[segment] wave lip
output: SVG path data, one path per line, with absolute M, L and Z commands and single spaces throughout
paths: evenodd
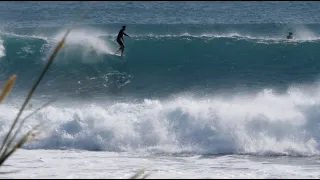
M 3 40 L 0 40 L 0 58 L 4 57 L 6 55 L 5 50 L 5 48 L 3 44 Z
M 317 72 L 313 69 L 319 64 L 316 60 L 320 55 L 316 50 L 319 41 L 306 42 L 307 38 L 317 40 L 315 33 L 306 31 L 297 34 L 297 40 L 291 41 L 283 40 L 275 35 L 271 36 L 260 36 L 254 33 L 244 33 L 234 30 L 229 33 L 206 33 L 202 32 L 196 33 L 167 34 L 153 33 L 129 34 L 133 37 L 125 40 L 126 47 L 125 58 L 114 56 L 118 46 L 112 33 L 94 28 L 73 29 L 67 39 L 65 48 L 60 52 L 52 68 L 53 73 L 47 74 L 51 82 L 46 87 L 47 92 L 53 90 L 57 92 L 77 94 L 86 93 L 94 88 L 94 92 L 110 94 L 120 90 L 125 94 L 130 93 L 137 94 L 142 91 L 149 93 L 165 94 L 176 93 L 182 89 L 187 91 L 195 89 L 208 90 L 212 91 L 221 88 L 252 87 L 252 89 L 270 87 L 285 88 L 291 84 L 309 82 L 317 77 Z M 63 35 L 62 30 L 46 36 L 19 35 L 15 33 L 2 33 L 3 47 L 0 51 L 2 56 L 1 68 L 4 76 L 9 76 L 13 73 L 19 72 L 18 76 L 26 79 L 20 83 L 23 90 L 26 85 L 22 83 L 28 81 L 36 76 L 36 71 L 29 71 L 40 69 L 53 46 Z M 180 83 L 182 78 L 187 78 L 188 82 Z M 282 79 L 281 85 L 277 79 Z M 295 69 L 299 65 L 299 72 Z

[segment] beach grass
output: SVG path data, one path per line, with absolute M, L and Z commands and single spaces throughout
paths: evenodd
M 41 81 L 47 72 L 50 66 L 59 52 L 63 47 L 64 46 L 67 35 L 69 34 L 71 29 L 69 29 L 65 34 L 63 37 L 59 42 L 55 48 L 53 52 L 49 57 L 45 66 L 40 75 L 32 87 L 27 95 L 27 96 L 11 126 L 2 143 L 0 149 L 0 167 L 2 167 L 3 163 L 18 149 L 22 147 L 25 143 L 29 142 L 35 139 L 35 133 L 37 129 L 38 129 L 40 125 L 36 126 L 29 131 L 15 144 L 13 144 L 16 137 L 27 118 L 23 118 L 20 122 L 19 119 L 21 115 L 31 98 Z M 2 92 L 0 97 L 1 97 L 0 102 L 8 95 L 11 90 L 16 78 L 16 75 L 13 75 L 8 81 L 3 91 Z M 16 126 L 19 125 L 18 127 Z
M 18 113 L 11 126 L 10 127 L 9 131 L 2 142 L 0 149 L 0 170 L 3 166 L 4 162 L 26 143 L 37 140 L 38 135 L 40 128 L 42 124 L 37 125 L 30 130 L 24 135 L 20 139 L 16 140 L 16 138 L 26 120 L 31 116 L 37 112 L 51 104 L 55 100 L 51 100 L 32 112 L 24 118 L 19 121 L 20 118 L 27 105 L 41 81 L 47 72 L 50 66 L 53 62 L 55 58 L 64 46 L 67 37 L 71 30 L 71 29 L 66 31 L 63 37 L 56 46 L 51 54 L 48 58 L 47 62 L 44 68 L 35 82 L 29 91 L 25 100 L 18 112 Z M 11 91 L 17 77 L 15 74 L 10 77 L 2 91 L 0 95 L 0 102 L 1 104 Z M 145 169 L 140 169 L 137 173 L 133 175 L 130 179 L 144 179 L 148 177 L 151 173 L 148 173 L 143 176 Z M 0 172 L 0 174 L 5 174 L 5 172 Z M 8 173 L 14 173 L 13 171 Z

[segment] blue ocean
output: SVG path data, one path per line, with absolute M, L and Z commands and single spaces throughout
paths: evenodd
M 69 177 L 70 172 L 74 173 L 71 178 L 95 177 L 100 178 L 110 177 L 121 178 L 132 172 L 113 171 L 119 169 L 146 166 L 142 162 L 152 163 L 151 177 L 162 178 L 319 178 L 320 131 L 320 75 L 320 4 L 316 2 L 301 1 L 221 2 L 174 1 L 144 2 L 133 1 L 119 2 L 70 1 L 66 2 L 7 1 L 0 4 L 0 88 L 4 87 L 6 81 L 13 74 L 17 74 L 17 80 L 8 98 L 0 107 L 0 139 L 3 139 L 29 90 L 44 67 L 48 57 L 68 29 L 72 28 L 64 46 L 36 91 L 26 112 L 31 112 L 49 100 L 56 99 L 54 103 L 29 118 L 23 129 L 23 133 L 39 123 L 46 123 L 43 137 L 38 141 L 26 144 L 21 151 L 20 158 L 8 160 L 11 168 L 23 171 L 9 177 L 33 177 L 56 178 Z M 70 158 L 80 162 L 90 161 L 101 164 L 84 172 L 77 167 L 66 164 L 63 170 L 53 168 L 61 161 L 48 165 L 51 169 L 38 174 L 37 168 L 23 172 L 24 168 L 14 164 L 25 163 L 30 157 L 43 155 L 42 167 L 54 161 L 53 153 L 65 160 L 64 153 L 81 153 L 81 159 Z M 124 36 L 124 57 L 114 55 L 119 46 L 115 39 L 123 24 L 129 37 Z M 103 169 L 106 174 L 92 176 L 99 166 L 107 166 L 106 161 L 117 166 Z M 117 157 L 121 162 L 107 160 L 103 162 L 90 158 L 100 156 L 106 159 Z M 293 33 L 294 39 L 286 39 L 289 32 Z

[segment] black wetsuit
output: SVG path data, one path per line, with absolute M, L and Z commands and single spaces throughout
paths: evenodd
M 123 32 L 125 30 L 121 29 L 118 34 L 117 39 L 117 41 L 121 47 L 124 47 L 124 45 L 122 41 L 123 37 L 123 35 L 129 36 Z

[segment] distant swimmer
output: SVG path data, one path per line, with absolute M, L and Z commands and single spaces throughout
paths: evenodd
M 293 39 L 293 33 L 291 32 L 289 32 L 289 36 L 288 34 L 287 39 Z
M 122 28 L 119 32 L 117 38 L 117 42 L 119 43 L 120 47 L 117 52 L 117 54 L 120 50 L 121 52 L 121 56 L 123 56 L 124 50 L 124 46 L 125 48 L 123 36 L 124 35 L 128 37 L 129 37 L 128 35 L 124 33 L 124 32 L 126 28 L 126 26 L 122 26 Z

